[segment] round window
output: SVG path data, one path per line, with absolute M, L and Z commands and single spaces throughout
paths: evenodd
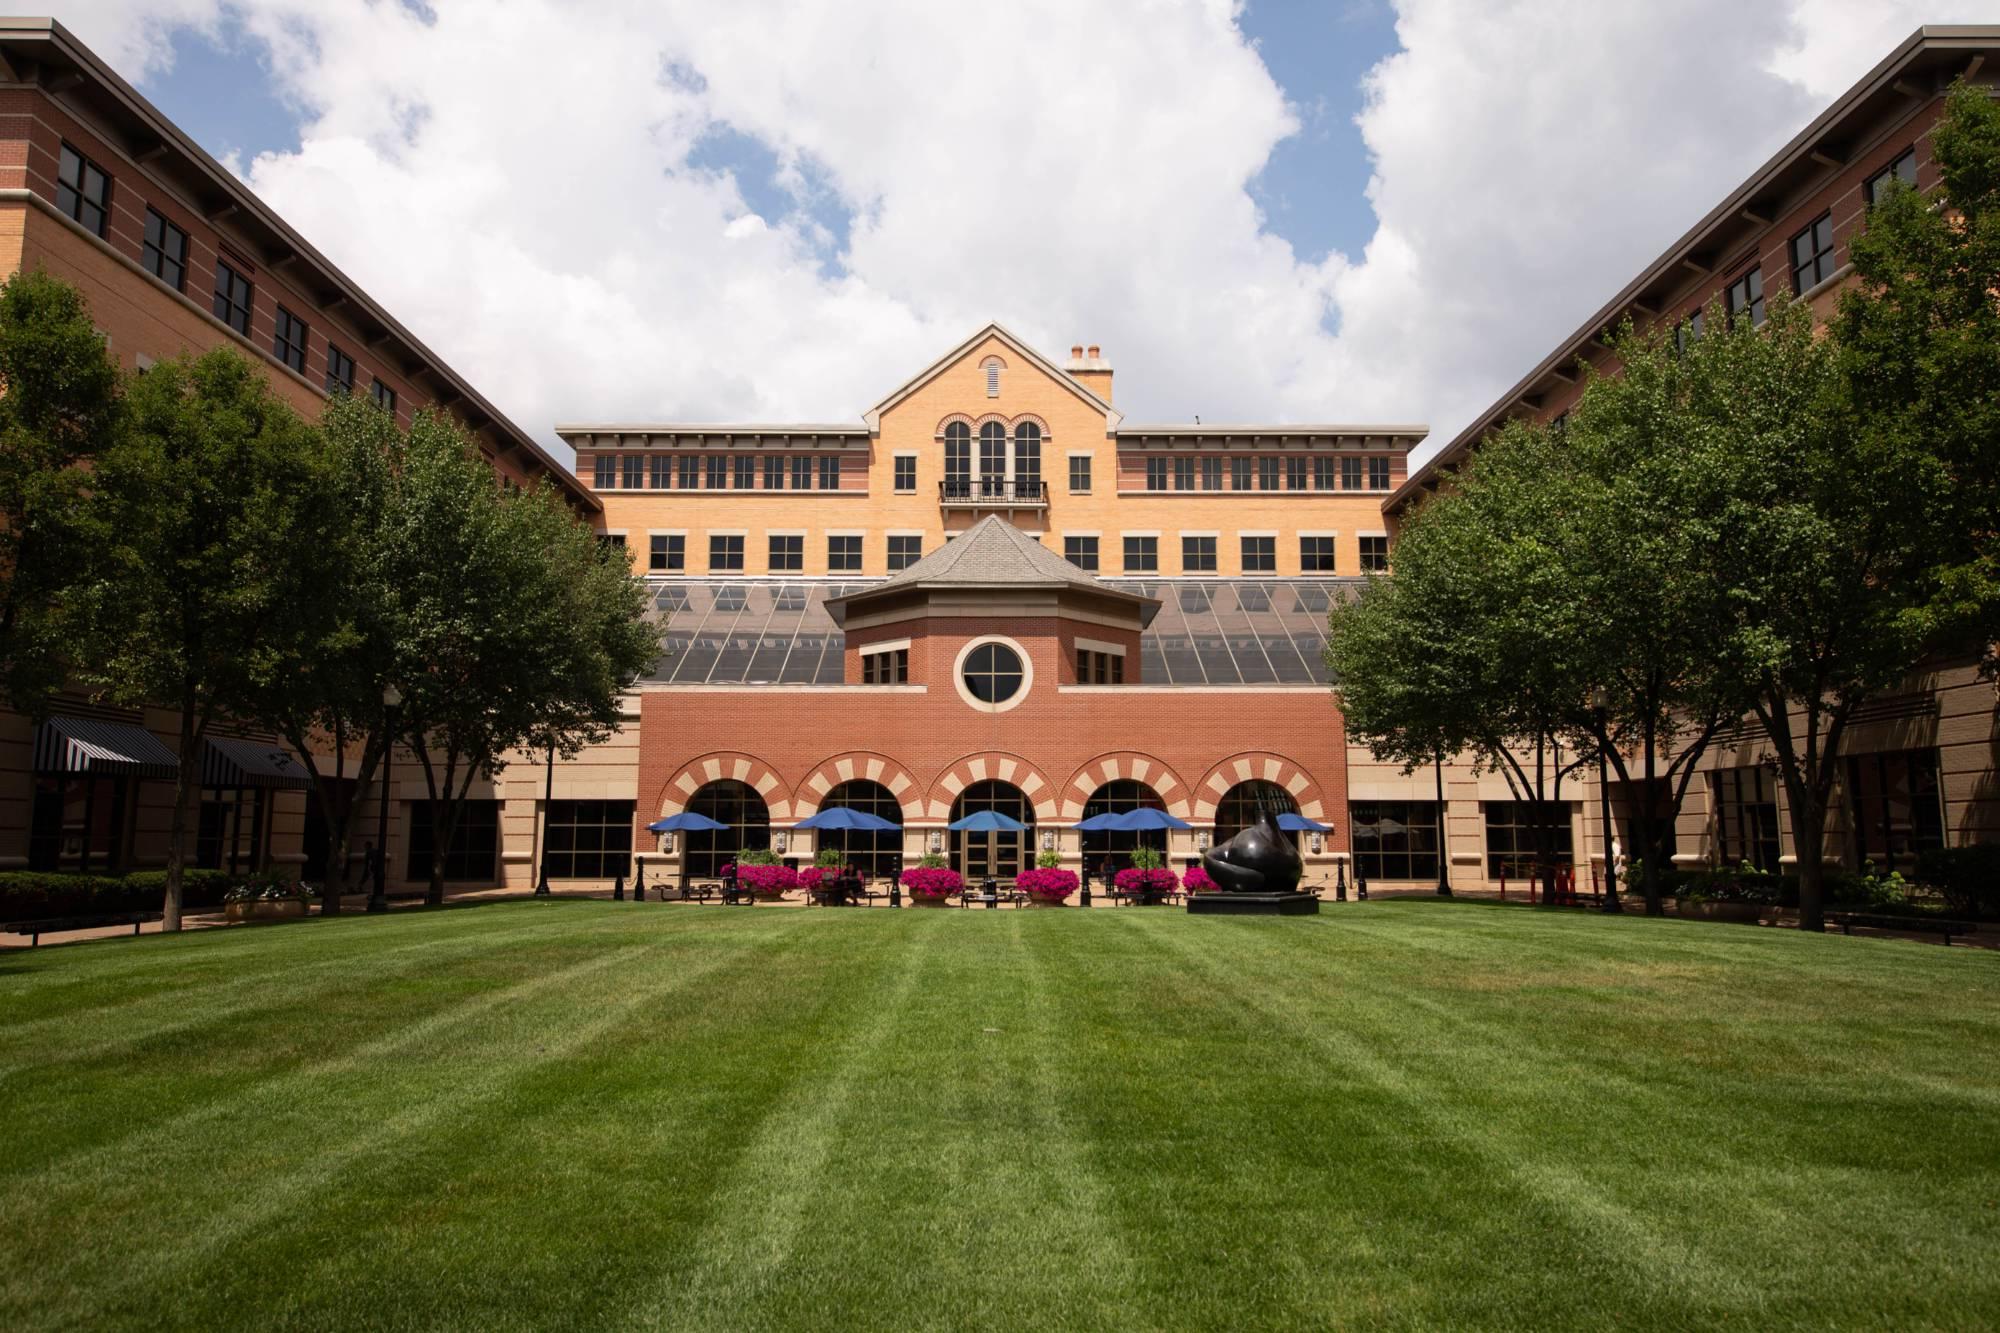
M 1012 648 L 1000 643 L 986 643 L 973 648 L 964 661 L 962 676 L 966 688 L 975 699 L 989 705 L 1002 703 L 1012 698 L 1022 687 L 1024 673 L 1022 659 Z

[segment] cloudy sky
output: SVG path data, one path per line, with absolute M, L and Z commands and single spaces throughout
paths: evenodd
M 628 0 L 83 0 L 58 15 L 526 428 L 546 437 L 556 421 L 852 420 L 919 367 L 992 319 L 1055 355 L 1079 341 L 1104 345 L 1128 421 L 1428 421 L 1439 445 L 1919 23 L 1992 19 L 1992 0 L 1677 0 L 1673 4 L 1561 0 L 1020 0 L 974 5 L 953 0 Z

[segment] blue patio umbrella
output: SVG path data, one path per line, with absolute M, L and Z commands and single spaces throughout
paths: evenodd
M 1322 824 L 1295 813 L 1286 812 L 1279 815 L 1276 822 L 1279 828 L 1286 831 L 1303 832 L 1332 832 L 1331 826 Z
M 948 825 L 951 831 L 994 831 L 1021 832 L 1026 830 L 1026 825 L 996 811 L 986 810 L 974 813 Z
M 724 829 L 728 826 L 698 813 L 690 811 L 684 811 L 655 821 L 647 826 L 648 830 L 654 832 L 687 831 L 711 831 Z
M 1098 815 L 1079 822 L 1075 827 L 1079 831 L 1091 832 L 1102 831 L 1139 831 L 1163 829 L 1187 829 L 1191 825 L 1156 808 L 1143 807 L 1135 809 Z
M 844 807 L 828 807 L 793 826 L 801 830 L 832 830 L 893 831 L 899 829 L 900 825 L 870 813 Z

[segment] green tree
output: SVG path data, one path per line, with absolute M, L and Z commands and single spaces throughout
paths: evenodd
M 63 682 L 69 656 L 61 620 L 92 543 L 85 519 L 87 464 L 117 435 L 122 408 L 120 379 L 79 291 L 37 269 L 14 274 L 0 289 L 0 496 L 0 690 L 18 708 L 35 715 Z
M 262 633 L 289 584 L 287 562 L 312 556 L 312 430 L 273 394 L 261 370 L 227 348 L 198 357 L 161 363 L 128 384 L 126 428 L 96 457 L 90 500 L 96 539 L 77 669 L 82 682 L 126 705 L 154 704 L 178 711 L 178 767 L 168 844 L 164 929 L 180 929 L 182 881 L 208 729 L 218 717 L 250 713 L 275 664 Z
M 619 722 L 619 695 L 657 660 L 660 627 L 646 618 L 647 599 L 622 550 L 603 546 L 547 486 L 524 492 L 502 490 L 463 431 L 446 416 L 421 413 L 402 444 L 381 547 L 383 576 L 397 647 L 396 682 L 404 695 L 398 738 L 414 750 L 427 783 L 434 848 L 428 901 L 442 903 L 444 860 L 472 782 L 502 770 L 509 752 L 526 747 L 569 755 L 609 735 Z

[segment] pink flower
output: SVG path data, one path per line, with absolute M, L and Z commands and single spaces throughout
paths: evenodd
M 1060 899 L 1075 891 L 1080 883 L 1076 872 L 1057 868 L 1032 868 L 1021 871 L 1016 878 L 1016 887 L 1033 896 Z
M 1198 865 L 1189 869 L 1183 878 L 1184 887 L 1191 892 L 1212 892 L 1218 890 L 1218 886 L 1203 868 Z
M 1170 892 L 1178 885 L 1178 878 L 1172 870 L 1164 867 L 1147 869 L 1130 868 L 1117 872 L 1114 878 L 1116 888 L 1126 893 L 1145 893 L 1152 894 Z
M 946 868 L 919 867 L 902 872 L 902 883 L 905 889 L 916 895 L 935 898 L 942 898 L 961 892 L 963 885 L 962 877 L 956 871 Z

